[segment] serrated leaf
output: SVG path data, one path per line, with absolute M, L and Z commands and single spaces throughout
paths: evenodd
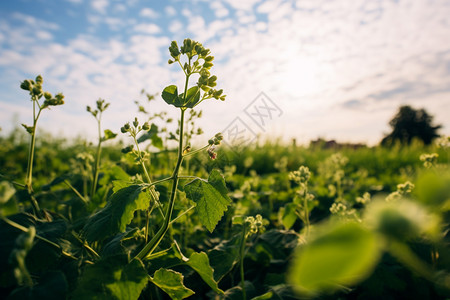
M 78 285 L 73 294 L 73 299 L 96 299 L 100 300 L 107 299 L 137 299 L 147 284 L 148 280 L 148 274 L 140 260 L 135 259 L 128 263 L 127 255 L 117 255 L 103 259 L 92 265 L 86 266 L 78 282 Z
M 228 191 L 225 185 L 225 182 L 223 177 L 217 169 L 213 169 L 207 181 L 202 179 L 196 179 L 185 185 L 185 191 L 187 196 L 196 203 L 196 210 L 199 216 L 200 222 L 211 232 L 213 231 L 231 202 L 231 199 L 227 196 Z
M 195 293 L 192 290 L 184 286 L 183 281 L 183 276 L 181 273 L 166 269 L 161 268 L 154 273 L 154 277 L 150 279 L 154 284 L 160 288 L 170 296 L 174 300 L 187 298 Z
M 298 291 L 302 293 L 313 294 L 324 291 L 333 291 L 342 287 L 342 286 L 355 284 L 366 278 L 372 271 L 378 261 L 380 254 L 380 249 L 375 234 L 356 223 L 345 223 L 339 224 L 333 223 L 329 223 L 307 244 L 298 250 L 298 252 L 292 263 L 292 267 L 288 277 L 290 281 Z
M 173 85 L 169 85 L 171 86 L 167 86 L 163 91 L 161 95 L 165 102 L 170 105 L 174 105 L 176 107 L 181 107 L 183 103 L 182 104 L 182 100 L 178 96 L 178 91 L 177 86 Z
M 218 287 L 218 283 L 214 279 L 214 270 L 210 265 L 208 256 L 204 251 L 199 253 L 193 253 L 189 258 L 186 264 L 196 271 L 209 286 L 216 292 L 220 294 L 225 293 Z
M 150 196 L 144 191 L 147 187 L 135 184 L 121 189 L 111 195 L 111 196 L 105 207 L 89 218 L 83 230 L 88 241 L 94 241 L 101 240 L 117 233 L 125 231 L 126 227 L 131 221 L 136 210 L 143 210 L 149 207 L 150 201 Z
M 197 104 L 200 99 L 200 93 L 198 85 L 193 87 L 189 88 L 186 94 L 186 98 L 184 101 L 184 93 L 182 93 L 179 97 L 183 102 L 183 106 L 190 108 L 192 108 Z

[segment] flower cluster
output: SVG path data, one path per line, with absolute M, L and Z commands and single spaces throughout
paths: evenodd
M 223 139 L 223 135 L 221 133 L 217 133 L 213 138 L 208 140 L 208 144 L 209 146 L 207 150 L 208 154 L 210 157 L 213 160 L 217 158 L 217 154 L 215 151 L 216 147 L 215 146 L 220 144 Z
M 366 204 L 370 202 L 371 201 L 371 197 L 370 193 L 366 192 L 365 192 L 362 197 L 357 197 L 356 200 L 357 203 Z
M 406 196 L 411 193 L 415 186 L 414 184 L 408 181 L 405 182 L 405 183 L 397 185 L 397 190 L 388 195 L 385 200 L 388 202 L 395 201 Z
M 181 65 L 186 75 L 189 76 L 195 73 L 200 75 L 196 85 L 206 93 L 203 97 L 204 99 L 209 98 L 214 98 L 218 100 L 225 100 L 225 96 L 222 89 L 219 90 L 213 89 L 216 85 L 217 76 L 211 75 L 210 70 L 213 65 L 214 56 L 210 56 L 210 50 L 206 48 L 199 42 L 189 39 L 185 39 L 182 46 L 180 48 L 176 41 L 172 41 L 169 51 L 172 58 L 167 62 L 170 64 L 177 62 Z M 188 61 L 182 64 L 180 59 L 181 55 L 187 55 Z
M 137 135 L 142 131 L 147 131 L 151 128 L 148 122 L 144 122 L 141 127 L 137 118 L 136 116 L 134 120 L 132 123 L 132 127 L 129 122 L 125 123 L 120 129 L 122 133 L 129 133 L 129 135 L 135 139 L 136 139 Z M 134 146 L 130 145 L 122 149 L 122 153 L 128 153 L 132 151 L 133 151 Z
M 96 102 L 97 109 L 93 110 L 92 109 L 89 105 L 88 107 L 87 105 L 86 110 L 89 112 L 95 117 L 97 117 L 98 113 L 102 113 L 103 112 L 109 107 L 110 103 L 105 103 L 105 100 L 103 99 L 98 99 Z
M 289 173 L 289 179 L 299 184 L 301 183 L 305 183 L 309 181 L 311 174 L 311 173 L 308 167 L 304 166 L 300 166 L 298 170 Z
M 424 154 L 420 155 L 420 159 L 423 163 L 425 168 L 431 168 L 437 162 L 437 158 L 440 156 L 436 153 L 432 153 L 430 154 Z
M 64 95 L 61 93 L 59 93 L 54 96 L 49 92 L 42 90 L 43 79 L 41 75 L 38 75 L 35 80 L 28 79 L 23 81 L 20 86 L 24 90 L 29 91 L 33 101 L 37 101 L 43 97 L 45 98 L 43 105 L 39 108 L 43 109 L 50 106 L 55 106 L 64 104 Z
M 245 222 L 245 226 L 247 226 L 248 230 L 246 233 L 246 237 L 253 235 L 253 234 L 262 233 L 265 231 L 265 227 L 268 223 L 268 221 L 262 218 L 261 214 L 257 214 L 254 218 L 253 216 L 246 217 Z

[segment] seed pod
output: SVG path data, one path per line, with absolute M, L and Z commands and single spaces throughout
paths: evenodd
M 131 146 L 128 146 L 122 149 L 121 152 L 125 154 L 130 152 L 132 151 L 134 146 L 133 145 L 129 145 Z
M 39 85 L 34 85 L 32 89 L 32 91 L 33 95 L 37 96 L 41 95 L 42 91 L 42 87 Z
M 213 65 L 213 63 L 209 62 L 205 62 L 203 65 L 204 68 L 211 68 Z
M 43 81 L 43 77 L 40 75 L 38 75 L 35 80 L 37 81 L 35 82 L 39 85 L 42 85 Z
M 24 80 L 21 84 L 20 86 L 22 89 L 30 91 L 30 90 L 32 87 L 32 82 L 29 80 Z

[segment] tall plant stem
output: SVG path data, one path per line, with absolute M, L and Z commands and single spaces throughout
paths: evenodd
M 38 112 L 36 116 L 36 111 L 37 99 L 33 98 L 33 125 L 31 133 L 31 138 L 29 150 L 28 155 L 27 169 L 27 173 L 25 181 L 25 185 L 27 189 L 31 204 L 36 215 L 36 216 L 41 217 L 41 212 L 37 200 L 32 196 L 33 192 L 32 183 L 32 172 L 33 168 L 34 156 L 36 136 L 36 132 L 37 122 L 42 111 L 40 107 Z
M 102 140 L 101 133 L 101 111 L 98 118 L 97 117 L 98 127 L 98 142 L 95 160 L 95 163 L 93 173 L 93 180 L 91 190 L 91 198 L 93 197 L 96 191 L 97 184 L 98 180 L 99 170 L 100 165 L 101 147 Z
M 304 201 L 305 223 L 307 236 L 309 236 L 310 229 L 309 214 L 308 201 L 307 192 L 306 195 L 304 197 Z
M 183 152 L 184 118 L 185 109 L 181 108 L 180 128 L 179 141 L 177 160 L 173 173 L 171 177 L 173 181 L 171 192 L 171 196 L 167 207 L 165 216 L 163 224 L 147 245 L 137 254 L 135 258 L 142 259 L 153 252 L 159 244 L 168 230 L 173 211 L 176 194 L 178 183 L 178 176 L 181 165 L 183 158 Z M 187 86 L 187 79 L 186 84 Z

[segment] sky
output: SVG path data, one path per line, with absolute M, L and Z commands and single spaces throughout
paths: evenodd
M 182 89 L 182 72 L 177 65 L 168 65 L 170 41 L 176 40 L 180 46 L 186 37 L 201 42 L 215 58 L 212 74 L 217 75 L 218 88 L 222 88 L 227 96 L 226 101 L 209 100 L 196 107 L 204 112 L 199 124 L 206 133 L 198 138 L 202 143 L 217 132 L 223 132 L 226 140 L 242 143 L 254 141 L 257 135 L 269 140 L 279 138 L 288 141 L 292 138 L 304 144 L 317 137 L 345 142 L 376 144 L 391 130 L 388 124 L 401 105 L 423 108 L 434 116 L 434 123 L 442 125 L 441 134 L 450 136 L 450 0 L 226 0 L 215 1 L 82 0 L 0 0 L 0 125 L 3 135 L 22 123 L 32 125 L 32 106 L 27 93 L 19 88 L 21 80 L 34 78 L 40 73 L 44 79 L 44 90 L 54 93 L 61 92 L 65 95 L 65 104 L 43 112 L 37 128 L 55 136 L 80 137 L 92 140 L 96 138 L 96 121 L 86 110 L 87 105 L 94 106 L 97 99 L 101 98 L 112 104 L 103 115 L 103 127 L 119 133 L 121 125 L 137 116 L 144 121 L 144 116 L 138 114 L 134 101 L 143 98 L 139 92 L 143 89 L 152 94 L 161 93 L 165 86 L 176 84 Z M 166 111 L 177 119 L 178 109 L 167 105 L 159 96 L 145 108 L 151 112 Z

